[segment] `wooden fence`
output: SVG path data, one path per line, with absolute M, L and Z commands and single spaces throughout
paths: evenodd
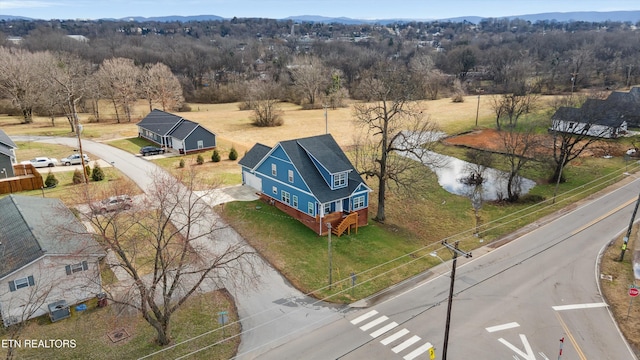
M 13 193 L 44 188 L 44 183 L 41 174 L 30 164 L 25 165 L 21 164 L 13 166 L 15 176 L 11 178 L 0 178 L 0 194 Z

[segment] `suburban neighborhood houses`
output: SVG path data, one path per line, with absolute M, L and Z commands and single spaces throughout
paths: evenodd
M 330 134 L 306 138 L 282 141 L 272 148 L 258 143 L 238 162 L 242 168 L 243 184 L 253 187 L 265 198 L 274 203 L 278 203 L 278 207 L 322 236 L 333 229 L 337 236 L 352 226 L 365 226 L 368 221 L 369 188 Z
M 640 203 L 640 102 L 640 11 L 608 12 L 609 20 L 596 22 L 582 12 L 564 14 L 584 20 L 560 20 L 553 13 L 524 17 L 367 21 L 306 16 L 281 19 L 203 16 L 106 19 L 44 20 L 0 16 L 0 334 L 0 359 L 200 359 L 205 360 L 445 359 L 468 360 L 521 359 L 585 359 L 639 360 L 640 352 L 640 288 L 640 232 L 635 224 Z M 33 341 L 73 344 L 74 348 L 30 348 Z M 121 9 L 104 0 L 95 0 L 77 7 Z M 149 7 L 147 1 L 131 0 L 126 8 Z M 362 2 L 360 11 L 384 8 Z M 405 11 L 420 4 L 389 5 Z M 340 12 L 356 1 L 340 3 Z M 423 17 L 437 6 L 429 3 Z
M 49 313 L 49 304 L 62 302 L 68 307 L 95 297 L 103 291 L 98 261 L 106 254 L 85 227 L 60 200 L 18 195 L 10 195 L 0 199 L 0 269 L 0 309 L 4 327 Z

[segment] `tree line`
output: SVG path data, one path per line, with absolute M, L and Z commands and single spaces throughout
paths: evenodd
M 553 94 L 588 88 L 622 88 L 637 83 L 640 72 L 640 38 L 634 24 L 614 22 L 597 23 L 581 22 L 530 22 L 517 19 L 486 19 L 477 24 L 465 22 L 418 22 L 350 25 L 346 24 L 299 23 L 269 19 L 233 19 L 224 21 L 172 22 L 74 21 L 2 21 L 0 29 L 5 35 L 23 36 L 18 45 L 3 39 L 5 48 L 17 48 L 33 53 L 45 52 L 70 54 L 89 63 L 94 68 L 114 58 L 129 59 L 135 66 L 143 68 L 156 64 L 165 64 L 179 81 L 185 101 L 210 103 L 243 101 L 248 98 L 248 83 L 267 79 L 277 84 L 283 100 L 311 106 L 327 105 L 338 91 L 342 97 L 365 99 L 367 95 L 357 91 L 363 75 L 383 59 L 393 59 L 416 72 L 421 98 L 434 99 L 451 96 L 457 93 L 509 93 L 514 78 L 525 77 L 539 79 L 541 93 Z M 322 68 L 321 75 L 311 79 L 322 81 L 316 88 L 299 89 L 306 81 L 292 69 L 302 67 Z M 85 42 L 74 40 L 66 35 L 83 35 L 89 39 Z

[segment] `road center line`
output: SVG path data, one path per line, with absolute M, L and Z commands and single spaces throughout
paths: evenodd
M 577 342 L 570 331 L 558 312 L 555 313 L 561 325 L 564 330 L 567 337 L 568 337 L 577 353 L 581 360 L 587 360 L 587 359 L 583 352 L 577 343 Z
M 605 307 L 609 306 L 605 303 L 601 302 L 602 303 L 594 303 L 578 304 L 568 305 L 556 306 L 552 306 L 553 310 L 558 311 L 570 310 L 581 309 L 594 308 Z
M 590 227 L 595 224 L 608 217 L 622 209 L 627 206 L 636 201 L 636 199 L 632 199 L 614 209 L 603 215 L 586 224 L 578 229 L 574 230 L 571 234 L 571 235 L 575 235 Z
M 512 322 L 506 324 L 498 325 L 490 327 L 487 327 L 486 330 L 487 331 L 491 333 L 493 332 L 505 330 L 521 326 L 516 322 Z

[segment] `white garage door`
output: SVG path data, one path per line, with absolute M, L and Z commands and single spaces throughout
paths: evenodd
M 261 192 L 262 192 L 262 183 L 260 178 L 249 172 L 245 171 L 243 172 L 245 183 L 245 184 Z

